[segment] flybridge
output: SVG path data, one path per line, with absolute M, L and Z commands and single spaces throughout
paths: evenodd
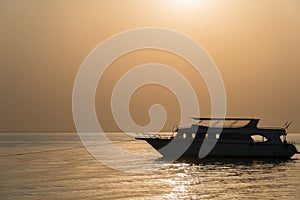
M 259 120 L 260 119 L 250 118 L 203 118 L 193 117 L 190 119 L 199 120 L 219 120 L 234 121 L 238 121 L 236 120 L 243 121 L 255 120 Z
M 238 122 L 239 121 L 248 121 L 250 122 L 246 125 L 248 126 L 257 127 L 258 123 L 259 123 L 260 119 L 256 118 L 211 118 L 205 117 L 207 118 L 199 117 L 191 117 L 191 119 L 195 120 L 199 120 L 201 124 L 201 121 L 216 121 L 217 124 L 219 120 L 220 121 L 235 121 L 231 124 L 234 124 Z M 282 129 L 286 129 L 290 126 L 292 122 L 291 121 L 288 121 L 283 125 Z
M 256 129 L 260 119 L 254 118 L 214 118 L 192 117 L 191 119 L 195 120 L 199 120 L 199 124 L 205 125 L 202 123 L 210 121 L 214 122 L 213 123 L 213 127 L 217 128 L 217 125 L 221 122 L 223 122 L 222 128 L 241 128 L 243 127 L 252 128 Z M 240 124 L 240 125 L 237 127 L 233 127 L 234 125 L 238 125 L 237 124 Z M 210 125 L 206 125 L 207 128 Z M 243 123 L 241 124 L 240 123 Z

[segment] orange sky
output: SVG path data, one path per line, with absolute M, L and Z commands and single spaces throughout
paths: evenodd
M 74 130 L 72 114 L 72 88 L 76 74 L 83 60 L 92 49 L 102 41 L 115 34 L 130 29 L 148 27 L 161 27 L 175 30 L 190 36 L 205 48 L 218 66 L 224 81 L 227 95 L 227 116 L 262 117 L 262 125 L 280 126 L 287 120 L 294 121 L 289 131 L 300 131 L 300 81 L 300 0 L 275 0 L 255 1 L 251 0 L 231 1 L 202 0 L 198 1 L 170 0 L 124 0 L 120 1 L 112 0 L 93 1 L 83 0 L 74 1 L 30 0 L 25 1 L 13 0 L 0 0 L 0 86 L 0 131 L 63 131 Z M 117 130 L 109 109 L 111 90 L 118 77 L 134 66 L 149 62 L 158 62 L 174 67 L 189 79 L 197 93 L 202 115 L 207 116 L 210 112 L 209 108 L 210 104 L 205 84 L 200 77 L 195 76 L 191 66 L 182 59 L 172 54 L 155 50 L 143 50 L 125 55 L 114 62 L 101 81 L 97 91 L 96 104 L 99 120 L 105 130 Z M 138 123 L 144 125 L 148 122 L 147 110 L 151 104 L 158 103 L 165 105 L 169 115 L 165 129 L 170 129 L 174 123 L 178 123 L 179 113 L 178 103 L 170 91 L 158 86 L 145 86 L 136 92 L 131 100 L 130 109 L 134 120 Z

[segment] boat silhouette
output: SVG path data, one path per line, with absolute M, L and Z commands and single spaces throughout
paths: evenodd
M 151 145 L 155 149 L 165 158 L 171 158 L 175 157 L 179 159 L 186 158 L 199 158 L 199 152 L 204 141 L 214 143 L 213 147 L 205 157 L 208 158 L 265 158 L 277 158 L 288 159 L 298 152 L 294 144 L 286 140 L 287 132 L 286 130 L 292 122 L 288 122 L 281 128 L 277 128 L 257 127 L 260 119 L 256 118 L 191 118 L 196 121 L 189 127 L 175 127 L 172 134 L 168 135 L 143 133 L 138 133 L 136 139 L 145 141 Z M 172 144 L 173 150 L 165 150 L 169 144 Z M 258 136 L 262 138 L 258 141 L 254 139 Z M 177 150 L 182 152 L 179 156 Z M 220 122 L 222 122 L 223 126 L 220 126 Z M 204 122 L 209 123 L 208 126 Z M 242 122 L 243 125 L 238 125 Z

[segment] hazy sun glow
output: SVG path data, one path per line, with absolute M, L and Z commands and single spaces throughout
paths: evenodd
M 166 8 L 169 9 L 170 9 L 169 12 L 172 10 L 173 12 L 185 14 L 191 13 L 195 13 L 194 12 L 196 8 L 198 11 L 203 9 L 203 5 L 205 1 L 203 0 L 166 0 L 165 3 Z
M 263 119 L 261 126 L 267 125 L 278 126 L 289 120 L 300 122 L 300 93 L 294 92 L 300 90 L 299 76 L 300 72 L 300 59 L 299 55 L 300 43 L 300 1 L 255 1 L 247 0 L 239 1 L 201 0 L 111 1 L 65 1 L 60 7 L 56 1 L 47 0 L 41 1 L 18 1 L 0 0 L 0 25 L 6 29 L 1 29 L 0 50 L 0 131 L 75 131 L 72 112 L 72 90 L 77 71 L 87 54 L 101 42 L 116 34 L 128 30 L 146 27 L 159 27 L 177 31 L 190 37 L 206 49 L 218 66 L 226 89 L 228 117 L 258 117 Z M 161 63 L 177 70 L 189 80 L 199 98 L 201 116 L 210 116 L 210 96 L 201 77 L 195 73 L 193 66 L 180 57 L 168 52 L 153 50 L 144 50 L 124 55 L 111 64 L 99 84 L 96 95 L 97 104 L 96 108 L 101 123 L 106 131 L 120 131 L 112 116 L 110 98 L 115 84 L 120 77 L 133 67 L 147 63 Z M 136 93 L 130 112 L 141 126 L 150 122 L 146 105 L 162 104 L 168 112 L 168 118 L 164 131 L 169 131 L 180 119 L 180 104 L 171 92 L 161 87 L 144 87 Z M 300 130 L 300 123 L 293 123 L 289 130 L 296 132 Z
M 197 0 L 173 0 L 173 2 L 178 4 L 185 5 L 189 5 L 194 4 L 199 1 Z

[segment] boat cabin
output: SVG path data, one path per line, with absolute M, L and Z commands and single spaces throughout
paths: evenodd
M 189 127 L 178 128 L 176 131 L 174 131 L 173 137 L 179 139 L 202 139 L 206 138 L 215 139 L 219 139 L 219 141 L 226 140 L 238 141 L 251 142 L 257 142 L 258 136 L 262 139 L 258 142 L 269 143 L 281 143 L 286 142 L 286 132 L 285 128 L 259 128 L 258 125 L 260 119 L 254 118 L 191 118 L 196 121 Z M 283 141 L 281 140 L 281 136 L 283 136 Z

